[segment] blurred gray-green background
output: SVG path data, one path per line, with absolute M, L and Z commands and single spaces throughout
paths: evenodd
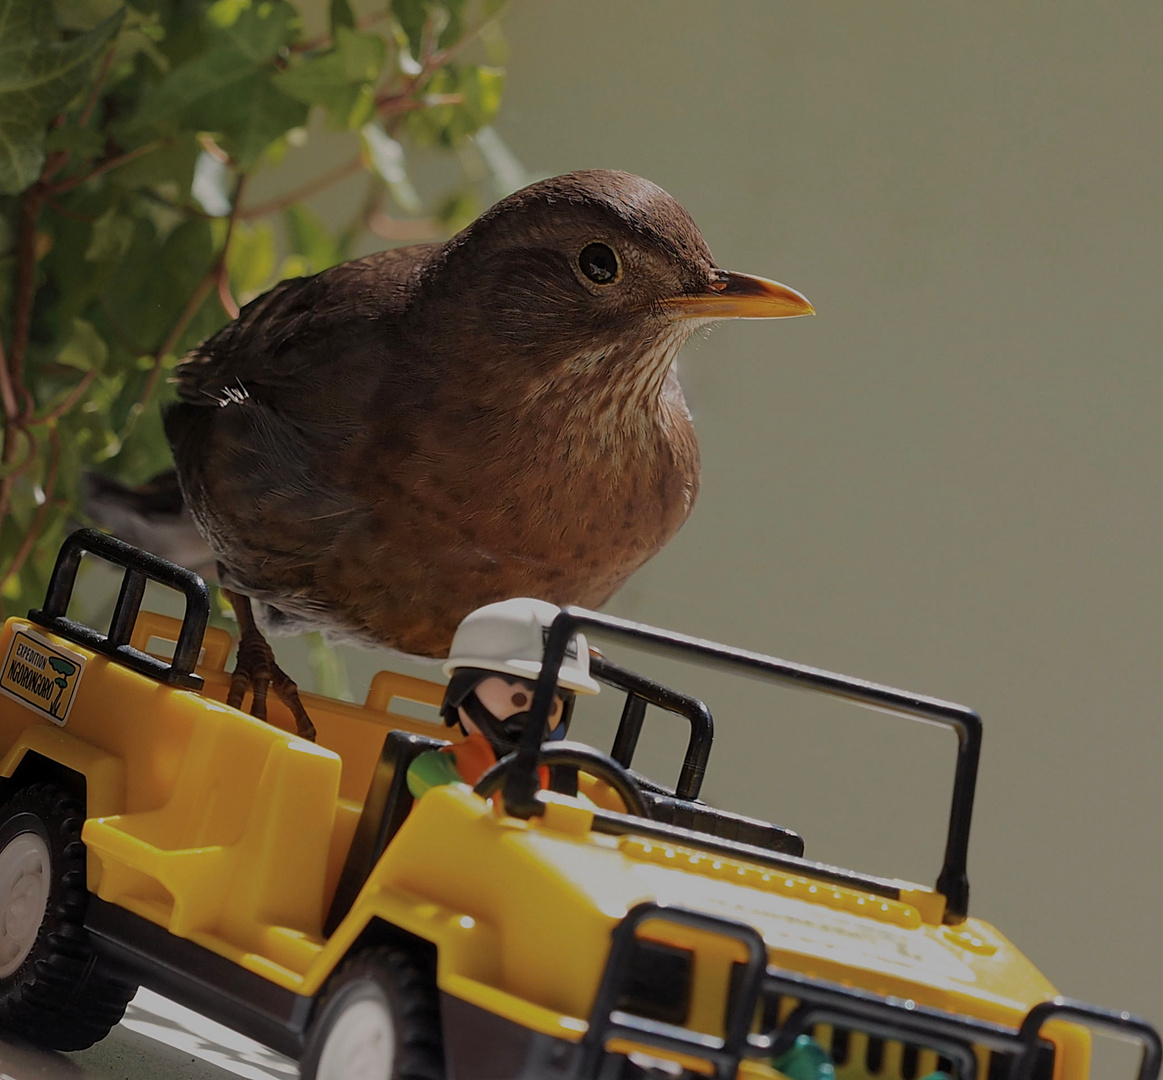
M 680 367 L 704 451 L 703 491 L 691 521 L 609 606 L 618 614 L 974 705 L 987 725 L 970 857 L 973 913 L 998 925 L 1066 994 L 1163 1021 L 1161 706 L 1163 599 L 1159 568 L 1163 459 L 1160 309 L 1163 9 L 1157 2 L 1013 4 L 883 0 L 874 4 L 667 0 L 515 0 L 503 24 L 512 50 L 499 132 L 532 176 L 596 167 L 627 169 L 655 180 L 688 207 L 723 267 L 773 277 L 804 291 L 819 311 L 815 319 L 727 324 L 687 346 Z M 719 730 L 705 795 L 718 803 L 780 820 L 805 832 L 810 856 L 931 883 L 938 868 L 954 748 L 948 733 L 723 680 L 691 679 L 714 707 Z M 346 660 L 355 697 L 387 657 L 354 652 Z M 672 768 L 673 750 L 656 754 L 660 773 Z
M 626 168 L 657 181 L 690 209 L 722 267 L 771 276 L 804 291 L 819 311 L 815 319 L 727 324 L 687 347 L 680 366 L 704 451 L 703 491 L 691 521 L 609 606 L 615 613 L 967 703 L 982 712 L 986 733 L 970 859 L 973 910 L 1013 939 L 1066 994 L 1163 1020 L 1163 783 L 1163 457 L 1160 262 L 1163 257 L 1163 8 L 1157 2 L 1004 4 L 887 0 L 873 4 L 667 0 L 517 1 L 504 22 L 512 53 L 500 131 L 526 167 L 541 175 L 588 167 Z M 953 738 L 867 713 L 828 715 L 815 740 L 793 730 L 811 701 L 784 694 L 772 712 L 733 705 L 729 694 L 713 699 L 720 730 L 707 795 L 762 813 L 761 795 L 792 784 L 811 855 L 813 814 L 827 835 L 856 816 L 866 834 L 861 864 L 931 882 L 940 854 L 932 840 L 917 870 L 899 837 L 929 814 L 932 837 L 943 830 Z M 858 861 L 837 837 L 835 856 Z

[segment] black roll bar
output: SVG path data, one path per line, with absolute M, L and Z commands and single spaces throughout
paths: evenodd
M 542 668 L 535 687 L 531 722 L 527 727 L 513 767 L 509 769 L 503 789 L 506 811 L 523 819 L 539 814 L 537 763 L 559 670 L 570 642 L 577 632 L 589 628 L 629 641 L 645 651 L 662 656 L 684 655 L 704 667 L 836 697 L 882 712 L 951 729 L 959 739 L 944 859 L 935 887 L 946 899 L 945 922 L 962 922 L 968 912 L 967 852 L 982 734 L 981 718 L 967 707 L 921 695 L 575 607 L 567 607 L 554 620 L 546 637 Z
M 195 672 L 209 616 L 210 602 L 208 589 L 200 575 L 92 528 L 76 530 L 63 541 L 47 589 L 43 608 L 30 610 L 28 619 L 64 637 L 110 657 L 146 675 L 186 689 L 201 689 L 204 680 Z M 129 645 L 148 579 L 184 594 L 186 606 L 172 661 L 168 663 Z M 107 634 L 66 617 L 82 557 L 88 552 L 124 569 L 122 584 Z
M 692 800 L 697 798 L 704 778 L 713 740 L 713 720 L 710 711 L 704 702 L 620 666 L 603 657 L 591 656 L 590 671 L 595 679 L 627 692 L 627 696 L 610 756 L 625 768 L 630 767 L 641 731 L 647 704 L 652 704 L 687 719 L 690 725 L 690 736 L 674 793 L 677 798 Z

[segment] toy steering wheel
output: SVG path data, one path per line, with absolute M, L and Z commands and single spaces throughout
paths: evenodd
M 611 757 L 585 744 L 567 741 L 542 744 L 537 764 L 549 766 L 563 765 L 575 768 L 607 783 L 621 798 L 629 814 L 646 818 L 650 816 L 641 787 L 626 769 Z M 474 793 L 487 799 L 500 790 L 505 777 L 518 756 L 515 750 L 498 761 L 483 774 L 474 787 Z

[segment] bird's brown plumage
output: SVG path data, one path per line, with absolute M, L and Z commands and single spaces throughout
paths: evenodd
M 484 603 L 521 594 L 598 607 L 672 537 L 689 515 L 700 484 L 697 440 L 671 361 L 692 330 L 706 320 L 675 314 L 685 298 L 716 298 L 736 276 L 718 271 L 700 232 L 680 205 L 655 185 L 630 174 L 594 171 L 542 181 L 500 202 L 448 243 L 391 250 L 278 285 L 185 359 L 178 372 L 179 403 L 167 412 L 166 425 L 185 499 L 220 563 L 224 585 L 263 602 L 268 629 L 320 628 L 420 655 L 444 655 L 459 619 Z M 595 242 L 618 253 L 618 279 L 600 283 L 587 278 L 578 254 Z

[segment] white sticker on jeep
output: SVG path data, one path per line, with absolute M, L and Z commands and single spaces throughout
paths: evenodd
M 64 726 L 74 701 L 86 661 L 84 657 L 44 638 L 27 626 L 17 625 L 0 671 L 0 692 L 29 707 L 58 726 Z

